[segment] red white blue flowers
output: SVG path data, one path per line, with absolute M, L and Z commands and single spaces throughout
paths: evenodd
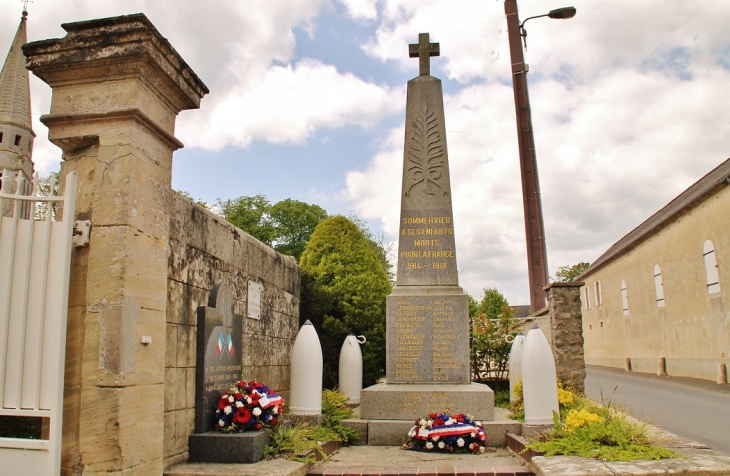
M 250 430 L 259 430 L 266 426 L 274 426 L 281 423 L 284 400 L 267 386 L 261 383 L 253 381 L 249 382 L 241 381 L 226 391 L 217 403 L 216 418 L 216 429 L 226 432 L 240 432 Z
M 426 418 L 416 420 L 414 427 L 407 433 L 410 438 L 403 448 L 420 451 L 463 452 L 480 453 L 485 451 L 486 439 L 481 421 L 473 421 L 469 416 L 462 414 L 451 415 L 442 413 L 432 413 Z

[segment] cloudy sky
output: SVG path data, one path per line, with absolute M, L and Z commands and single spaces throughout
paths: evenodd
M 484 287 L 498 287 L 514 305 L 529 302 L 515 118 L 503 0 L 146 0 L 35 0 L 29 6 L 28 40 L 63 37 L 62 23 L 143 11 L 210 88 L 200 110 L 182 112 L 175 133 L 186 146 L 174 156 L 173 186 L 208 202 L 263 192 L 274 202 L 287 197 L 321 205 L 331 213 L 358 213 L 375 230 L 397 235 L 403 148 L 406 81 L 418 74 L 418 60 L 408 58 L 407 44 L 417 42 L 418 32 L 427 32 L 441 45 L 441 57 L 432 59 L 432 74 L 444 82 L 447 135 L 451 172 L 460 283 L 476 298 Z M 579 13 L 571 20 L 534 19 L 527 23 L 529 79 L 551 275 L 561 265 L 595 260 L 605 249 L 730 155 L 730 37 L 727 33 L 730 2 L 719 0 L 571 0 Z M 60 152 L 46 140 L 47 130 L 37 119 L 49 110 L 50 88 L 32 76 L 36 168 L 43 173 L 59 168 Z M 0 54 L 6 55 L 23 7 L 19 0 L 0 0 Z M 570 0 L 520 0 L 520 19 L 572 4 Z

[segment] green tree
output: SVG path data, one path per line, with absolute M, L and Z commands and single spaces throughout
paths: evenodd
M 393 266 L 390 261 L 391 255 L 394 251 L 395 245 L 395 239 L 391 236 L 382 231 L 376 235 L 369 229 L 366 222 L 355 214 L 351 214 L 346 217 L 355 224 L 366 237 L 371 247 L 376 254 L 391 283 L 394 284 L 394 279 Z
M 507 377 L 509 353 L 512 345 L 505 340 L 507 335 L 515 336 L 519 331 L 520 322 L 514 317 L 514 309 L 510 307 L 505 297 L 495 288 L 486 288 L 482 300 L 477 303 L 472 298 L 470 302 L 471 324 L 472 331 L 471 342 L 471 356 L 472 378 L 477 381 L 489 382 L 497 389 Z
M 271 246 L 275 235 L 275 230 L 270 218 L 270 214 L 271 204 L 265 195 L 260 194 L 253 196 L 242 196 L 235 199 L 231 199 L 223 201 L 218 199 L 218 204 L 225 219 L 237 227 L 245 231 L 263 243 Z
M 328 216 L 326 211 L 320 206 L 286 198 L 270 207 L 269 216 L 274 229 L 274 249 L 283 254 L 294 256 L 298 262 L 316 226 Z
M 363 385 L 370 386 L 385 374 L 385 297 L 391 292 L 391 285 L 380 259 L 368 239 L 355 223 L 343 216 L 333 216 L 322 221 L 315 229 L 301 257 L 302 283 L 300 318 L 302 322 L 310 320 L 318 332 L 322 346 L 324 362 L 324 388 L 332 388 L 337 385 L 339 353 L 345 338 L 349 333 L 366 336 L 367 341 L 363 346 Z
M 570 282 L 574 280 L 578 275 L 587 269 L 590 265 L 590 263 L 582 261 L 573 265 L 568 265 L 559 267 L 555 274 L 556 276 L 555 281 L 560 282 Z
M 223 200 L 218 200 L 217 204 L 226 220 L 283 254 L 291 255 L 298 261 L 309 239 L 317 224 L 327 217 L 327 212 L 320 206 L 291 199 L 282 200 L 272 205 L 265 195 L 260 194 L 253 196 L 242 196 L 235 199 Z

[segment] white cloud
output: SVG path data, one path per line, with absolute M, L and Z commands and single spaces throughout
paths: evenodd
M 531 89 L 533 112 L 550 269 L 553 273 L 558 266 L 596 259 L 611 244 L 651 215 L 693 182 L 726 158 L 730 126 L 725 119 L 727 104 L 717 99 L 730 79 L 730 71 L 718 68 L 696 76 L 693 81 L 686 81 L 656 72 L 644 73 L 628 69 L 617 69 L 596 81 L 571 88 L 555 80 L 542 80 Z M 474 297 L 480 295 L 482 287 L 497 286 L 513 303 L 526 303 L 526 266 L 520 178 L 512 90 L 510 85 L 494 83 L 474 85 L 445 98 L 448 139 L 460 282 Z M 397 234 L 399 194 L 391 189 L 400 183 L 403 143 L 402 131 L 394 131 L 391 139 L 364 171 L 350 173 L 347 183 L 348 197 L 357 203 L 357 210 L 368 219 L 381 219 L 387 232 Z
M 724 18 L 730 17 L 730 5 L 630 0 L 577 2 L 578 16 L 568 21 L 532 20 L 526 24 L 529 31 L 526 61 L 531 64 L 530 87 L 550 269 L 580 261 L 592 261 L 609 246 L 726 158 L 730 133 L 724 89 L 730 79 L 730 41 L 726 40 Z M 404 68 L 409 60 L 402 53 L 404 43 L 414 42 L 419 32 L 429 31 L 441 45 L 443 68 L 450 78 L 474 84 L 445 99 L 447 129 L 455 131 L 448 136 L 458 257 L 461 284 L 476 297 L 485 286 L 497 286 L 514 303 L 527 302 L 526 257 L 515 118 L 503 2 L 384 0 L 381 24 L 364 50 L 382 60 L 395 60 Z M 348 175 L 348 196 L 357 203 L 357 209 L 369 219 L 380 217 L 389 233 L 396 232 L 397 212 L 385 203 L 379 183 L 387 173 L 394 173 L 393 159 L 402 162 L 402 136 L 397 144 L 389 142 L 364 171 Z M 555 0 L 520 0 L 521 19 L 564 6 L 564 2 Z M 397 203 L 398 197 L 388 189 L 388 196 Z
M 89 0 L 72 2 L 55 2 L 31 13 L 28 24 L 29 40 L 64 36 L 60 23 L 143 11 L 212 91 L 203 101 L 201 111 L 180 114 L 176 135 L 188 146 L 220 151 L 225 146 L 244 147 L 256 139 L 276 143 L 301 143 L 320 127 L 335 128 L 347 125 L 368 126 L 401 107 L 398 92 L 338 71 L 335 67 L 314 59 L 304 59 L 292 64 L 296 46 L 294 29 L 302 28 L 314 35 L 314 21 L 329 0 L 289 0 L 285 2 L 262 0 L 235 2 L 219 0 L 207 3 L 203 12 L 200 3 L 189 0 L 178 1 L 174 9 L 163 3 L 151 3 L 141 0 L 100 2 Z M 53 168 L 60 155 L 59 150 L 47 142 L 45 127 L 36 121 L 35 127 L 39 138 L 36 142 L 34 157 L 40 169 Z M 34 81 L 33 89 L 35 118 L 49 110 L 51 90 L 40 81 Z M 373 2 L 350 0 L 347 6 L 355 17 L 372 15 Z M 3 11 L 18 11 L 17 19 L 10 21 L 6 18 L 0 23 L 10 31 L 16 29 L 20 9 L 14 0 L 0 0 Z M 11 37 L 0 40 L 9 44 Z
M 527 23 L 530 92 L 545 219 L 550 270 L 582 260 L 590 262 L 614 242 L 728 156 L 727 85 L 730 81 L 730 41 L 725 34 L 730 2 L 667 2 L 659 0 L 574 0 L 578 13 L 572 20 L 533 19 Z M 341 125 L 371 126 L 405 106 L 403 89 L 383 87 L 377 70 L 369 81 L 345 72 L 336 59 L 297 58 L 295 31 L 300 28 L 316 36 L 317 20 L 333 0 L 252 1 L 240 2 L 217 0 L 205 4 L 182 0 L 172 9 L 165 3 L 78 0 L 32 5 L 28 28 L 31 40 L 64 36 L 59 23 L 143 11 L 212 90 L 199 111 L 182 113 L 178 121 L 178 135 L 187 145 L 215 149 L 227 146 L 242 147 L 258 140 L 280 144 L 305 142 L 316 130 L 329 129 L 333 135 Z M 521 190 L 509 56 L 503 2 L 478 0 L 339 0 L 351 18 L 372 29 L 364 51 L 390 66 L 416 71 L 405 45 L 416 42 L 419 32 L 429 32 L 441 45 L 441 57 L 432 63 L 452 81 L 445 104 L 461 284 L 476 297 L 485 286 L 497 286 L 515 304 L 528 300 Z M 360 164 L 349 173 L 339 198 L 329 192 L 321 197 L 343 199 L 365 218 L 382 222 L 385 232 L 397 234 L 402 161 L 403 125 L 396 125 L 367 164 Z M 35 160 L 40 167 L 58 160 L 58 150 L 41 139 L 46 133 L 36 116 Z M 0 0 L 0 31 L 13 32 L 18 24 L 20 4 L 14 0 Z M 566 5 L 565 0 L 519 0 L 521 19 Z M 50 89 L 33 79 L 34 113 L 48 112 Z M 13 33 L 0 36 L 0 53 L 4 53 Z M 321 183 L 311 193 L 336 189 L 332 183 Z
M 403 69 L 413 67 L 413 60 L 408 58 L 406 44 L 417 43 L 419 33 L 429 32 L 432 42 L 439 42 L 442 59 L 433 61 L 440 61 L 450 77 L 466 81 L 485 74 L 495 64 L 499 54 L 496 48 L 502 35 L 503 16 L 491 14 L 492 4 L 479 0 L 460 0 L 452 1 L 430 0 L 423 1 L 405 0 L 385 0 L 381 21 L 373 38 L 363 47 L 367 53 L 382 60 L 395 60 Z
M 402 108 L 402 93 L 364 81 L 351 74 L 339 74 L 334 66 L 324 64 L 317 60 L 305 59 L 293 65 L 269 67 L 257 77 L 249 78 L 244 85 L 232 89 L 224 100 L 208 110 L 208 117 L 202 121 L 197 117 L 188 116 L 179 122 L 179 136 L 187 138 L 189 146 L 218 150 L 225 145 L 246 147 L 254 140 L 264 140 L 278 144 L 304 142 L 317 128 L 335 128 L 346 124 L 369 126 L 379 119 Z
M 377 8 L 376 6 L 377 0 L 338 0 L 347 7 L 349 15 L 355 19 L 362 19 L 371 20 L 377 18 Z

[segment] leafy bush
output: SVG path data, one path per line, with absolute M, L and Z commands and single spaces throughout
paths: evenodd
M 273 440 L 264 450 L 264 455 L 268 457 L 281 456 L 293 461 L 308 462 L 314 462 L 316 458 L 310 454 L 304 455 L 309 450 L 316 450 L 322 458 L 326 457 L 320 447 L 321 443 L 332 441 L 339 441 L 349 445 L 358 439 L 359 435 L 354 429 L 343 426 L 342 421 L 353 416 L 352 410 L 346 405 L 348 398 L 338 392 L 330 390 L 324 390 L 322 396 L 322 404 L 323 420 L 321 426 L 311 425 L 304 423 L 293 424 L 290 422 L 267 429 Z
M 305 423 L 294 424 L 287 422 L 286 424 L 277 426 L 267 430 L 273 440 L 264 449 L 264 455 L 268 457 L 281 456 L 293 461 L 308 462 L 315 462 L 316 458 L 311 455 L 305 455 L 306 451 L 314 449 L 323 457 L 325 456 L 320 447 L 320 443 L 328 441 L 339 441 L 338 436 L 332 429 L 319 426 L 310 426 Z
M 494 403 L 495 407 L 509 409 L 511 408 L 510 395 L 509 388 L 501 388 L 497 389 L 494 389 Z
M 352 444 L 358 440 L 359 436 L 358 432 L 354 429 L 343 425 L 342 421 L 353 417 L 353 411 L 346 404 L 349 399 L 344 395 L 332 390 L 324 390 L 322 396 L 323 426 L 332 430 L 339 436 L 338 440 L 346 444 Z
M 511 402 L 510 407 L 509 406 L 511 412 L 508 416 L 508 418 L 519 421 L 524 423 L 525 420 L 524 407 L 523 391 L 522 380 L 519 380 L 515 385 L 513 390 L 516 397 L 514 402 Z
M 478 303 L 472 299 L 470 303 L 471 331 L 471 359 L 472 379 L 479 382 L 486 382 L 492 387 L 508 378 L 508 363 L 511 346 L 505 339 L 507 335 L 516 336 L 519 331 L 520 323 L 514 316 L 514 310 L 500 292 L 493 288 L 484 289 L 484 295 Z

